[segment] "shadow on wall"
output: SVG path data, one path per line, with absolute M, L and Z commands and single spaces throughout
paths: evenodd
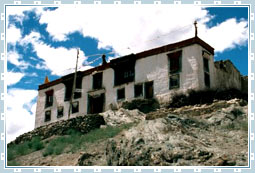
M 122 106 L 125 110 L 126 109 L 130 110 L 137 109 L 142 112 L 144 113 L 148 113 L 152 111 L 156 111 L 155 110 L 160 108 L 160 105 L 158 101 L 154 98 L 150 99 L 137 99 L 127 102 L 129 101 L 123 102 Z
M 213 103 L 214 100 L 228 100 L 236 98 L 241 99 L 248 101 L 248 94 L 237 89 L 233 88 L 234 89 L 218 90 L 202 90 L 200 91 L 190 90 L 186 93 L 176 94 L 172 97 L 172 99 L 167 107 L 169 108 L 174 107 L 180 107 L 188 105 L 203 104 L 208 104 Z

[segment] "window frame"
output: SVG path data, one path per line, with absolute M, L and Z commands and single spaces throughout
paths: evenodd
M 57 109 L 57 118 L 60 118 L 64 116 L 64 106 L 58 106 Z M 60 116 L 59 112 L 59 109 L 62 108 L 62 114 Z
M 177 89 L 180 88 L 181 75 L 180 74 L 182 71 L 182 64 L 183 50 L 178 50 L 167 54 L 168 58 L 168 62 L 169 64 L 168 68 L 169 72 L 169 90 L 173 89 Z M 178 69 L 174 70 L 170 70 L 172 69 L 171 66 L 171 60 L 173 60 L 177 59 L 178 58 Z M 172 83 L 175 78 L 177 80 L 176 85 L 171 85 L 171 83 Z M 177 64 L 177 63 L 173 63 L 176 64 Z
M 154 82 L 152 81 L 147 81 L 149 82 L 145 82 L 144 85 L 144 98 L 146 99 L 150 99 L 154 97 Z M 147 89 L 148 85 L 151 85 L 152 87 L 152 96 L 148 96 L 147 93 Z
M 51 110 L 47 110 L 46 112 L 45 110 L 45 115 L 44 122 L 48 122 L 51 121 Z M 49 111 L 49 117 L 47 119 L 47 114 Z
M 175 51 L 167 54 L 169 64 L 168 71 L 169 69 L 169 74 L 171 74 L 180 73 L 182 70 L 182 52 L 184 51 L 180 50 L 177 50 L 179 51 Z M 178 60 L 178 69 L 176 70 L 171 70 L 171 60 L 174 60 L 179 53 Z
M 117 89 L 117 99 L 118 101 L 125 100 L 126 96 L 125 95 L 125 87 Z M 123 90 L 123 97 L 120 98 L 120 93 L 118 92 L 122 92 Z
M 134 97 L 137 98 L 145 96 L 144 95 L 144 84 L 142 83 L 138 83 L 140 84 L 135 84 L 134 87 Z M 141 92 L 138 96 L 136 93 L 137 93 L 136 90 L 137 87 L 141 87 Z
M 169 78 L 169 89 L 173 89 L 180 88 L 180 74 L 178 73 L 176 74 L 170 75 Z M 177 85 L 171 85 L 171 79 L 174 79 L 174 77 L 177 77 Z
M 74 101 L 73 103 L 72 101 L 71 107 L 72 105 L 71 110 L 72 114 L 77 113 L 79 113 L 79 101 Z M 74 112 L 74 103 L 77 103 L 77 111 Z
M 210 76 L 210 56 L 211 54 L 204 50 L 202 52 L 203 64 L 204 80 L 205 87 L 210 88 L 211 86 L 210 79 L 211 81 Z
M 73 82 L 74 78 L 70 78 L 68 79 L 67 79 L 63 82 L 65 86 L 65 94 L 64 101 L 70 101 L 71 99 L 73 84 Z M 79 76 L 79 77 L 76 78 L 76 88 L 74 89 L 82 89 L 82 80 L 83 78 Z M 73 99 L 78 99 L 82 97 L 82 92 L 77 92 L 75 91 L 73 92 L 74 96 L 73 94 Z
M 99 72 L 95 74 L 92 76 L 92 88 L 95 90 L 104 88 L 103 87 L 103 72 Z M 101 82 L 96 81 L 97 78 L 97 81 L 99 77 L 100 81 Z M 96 85 L 99 83 L 99 86 Z
M 50 90 L 49 90 L 45 92 L 46 96 L 45 101 L 45 108 L 47 108 L 53 106 L 54 98 L 54 90 L 52 89 Z

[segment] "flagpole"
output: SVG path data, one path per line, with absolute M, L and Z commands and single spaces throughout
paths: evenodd
M 70 117 L 72 105 L 72 103 L 76 87 L 76 83 L 77 73 L 78 60 L 79 56 L 79 49 L 77 49 L 77 55 L 76 64 L 74 77 L 72 90 L 71 94 L 70 103 L 68 115 L 68 120 Z

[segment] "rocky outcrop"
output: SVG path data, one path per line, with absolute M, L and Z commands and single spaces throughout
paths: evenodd
M 134 110 L 128 110 L 121 108 L 118 110 L 109 110 L 105 112 L 99 114 L 103 116 L 105 121 L 107 125 L 113 126 L 117 126 L 122 124 L 138 122 L 142 120 L 145 120 L 145 114 L 136 109 Z
M 198 118 L 174 114 L 168 113 L 165 117 L 142 121 L 136 126 L 123 133 L 121 138 L 114 139 L 110 139 L 107 144 L 105 153 L 107 162 L 107 165 L 120 166 L 159 166 L 204 165 L 226 166 L 241 165 L 247 165 L 247 138 L 247 129 L 241 127 L 240 124 L 244 123 L 246 125 L 248 124 L 247 119 L 247 106 L 240 106 L 241 101 L 237 99 L 226 102 L 228 103 L 226 107 L 222 108 Z M 242 144 L 236 145 L 236 141 L 241 141 Z M 235 147 L 235 151 L 231 149 Z
M 132 123 L 132 125 L 124 129 L 114 137 L 100 140 L 93 143 L 82 143 L 81 149 L 74 153 L 70 152 L 43 157 L 41 150 L 30 154 L 30 156 L 23 156 L 15 160 L 22 165 L 31 165 L 35 166 L 46 165 L 50 166 L 57 165 L 62 166 L 66 165 L 87 166 L 97 165 L 106 166 L 248 166 L 248 108 L 246 100 L 237 99 L 227 100 L 215 101 L 210 104 L 200 104 L 184 106 L 179 108 L 161 108 L 147 114 L 143 114 L 137 110 L 127 110 L 122 108 L 118 110 L 105 112 L 100 115 L 88 115 L 69 120 L 65 122 L 57 122 L 60 124 L 54 124 L 36 129 L 29 133 L 23 135 L 16 139 L 16 143 L 29 139 L 33 136 L 39 135 L 43 138 L 47 138 L 52 135 L 62 135 L 66 133 L 68 129 L 73 128 L 84 133 L 94 128 L 102 127 L 103 124 L 117 127 L 111 127 L 113 131 L 127 123 Z
M 73 118 L 72 118 L 68 120 L 55 122 L 48 125 L 37 128 L 16 138 L 15 141 L 14 141 L 7 145 L 11 145 L 13 143 L 18 144 L 28 140 L 32 140 L 32 137 L 39 136 L 42 138 L 40 139 L 45 139 L 55 135 L 63 135 L 67 134 L 68 131 L 72 129 L 78 131 L 82 133 L 87 133 L 92 130 L 96 128 L 99 128 L 100 126 L 105 124 L 105 122 L 102 116 L 97 114 L 93 114 L 89 115 L 81 116 Z

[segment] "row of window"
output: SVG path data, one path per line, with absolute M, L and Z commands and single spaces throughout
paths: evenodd
M 169 62 L 169 89 L 179 88 L 180 86 L 180 74 L 182 67 L 182 51 L 178 51 L 173 53 L 168 54 Z M 210 88 L 210 78 L 209 61 L 210 55 L 208 52 L 204 51 L 202 51 L 204 72 L 204 82 L 206 87 Z
M 182 67 L 182 51 L 179 51 L 168 54 L 169 62 L 169 89 L 179 88 L 180 86 L 180 75 Z M 126 66 L 122 66 L 114 69 L 115 71 L 115 85 L 119 85 L 125 83 L 134 81 L 135 72 L 134 69 L 134 65 L 128 65 Z M 209 62 L 208 58 L 209 54 L 205 51 L 202 52 L 203 57 L 204 75 L 204 79 L 205 85 L 206 87 L 210 87 L 210 83 Z M 144 92 L 145 90 L 145 98 L 149 98 L 153 96 L 153 93 L 146 93 L 146 92 L 151 92 L 146 88 L 152 88 L 152 92 L 153 91 L 153 86 L 149 86 L 153 84 L 146 84 L 146 82 L 144 88 L 142 84 L 135 85 L 134 93 L 135 97 L 143 96 L 143 90 Z M 100 72 L 93 75 L 93 86 L 92 84 L 93 89 L 101 89 L 102 87 L 103 74 L 104 73 Z M 64 81 L 64 83 L 66 87 L 65 97 L 65 101 L 69 101 L 71 97 L 72 87 L 72 81 L 70 81 L 74 79 L 69 79 Z M 51 90 L 46 92 L 46 99 L 45 108 L 49 107 L 53 105 L 53 90 Z M 77 90 L 81 89 L 81 77 L 77 77 L 76 84 L 76 88 L 77 88 L 74 93 L 74 99 L 76 99 L 81 97 L 81 92 Z M 120 100 L 125 98 L 125 89 L 123 88 L 118 90 L 117 91 L 117 99 Z
M 79 112 L 79 103 L 80 102 L 76 101 L 72 103 L 71 112 L 72 114 L 75 113 Z M 64 113 L 64 107 L 62 106 L 58 106 L 57 109 L 57 118 L 59 118 L 63 117 Z M 45 117 L 44 121 L 47 122 L 51 120 L 51 110 L 47 110 L 46 112 L 45 110 Z
M 149 99 L 149 98 L 153 98 L 153 81 L 149 81 L 151 82 L 148 82 L 137 84 L 134 85 L 134 94 L 135 98 L 139 97 L 143 97 Z M 121 89 L 117 89 L 117 100 L 121 100 L 125 99 L 125 88 L 119 88 Z

